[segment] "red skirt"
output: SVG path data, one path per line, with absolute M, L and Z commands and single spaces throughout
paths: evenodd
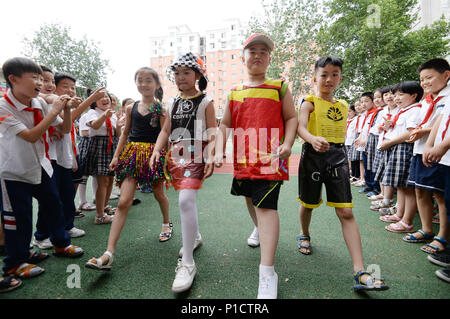
M 169 175 L 170 183 L 176 190 L 183 189 L 200 189 L 204 180 L 205 157 L 204 153 L 207 143 L 200 141 L 183 141 L 172 144 L 168 153 L 167 166 Z

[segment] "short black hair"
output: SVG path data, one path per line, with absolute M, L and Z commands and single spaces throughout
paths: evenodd
M 394 93 L 394 85 L 388 85 L 386 86 L 381 88 L 380 90 L 382 94 L 382 96 L 387 93 L 389 92 Z
M 415 81 L 406 81 L 396 85 L 394 89 L 395 92 L 399 91 L 404 93 L 411 94 L 409 95 L 417 94 L 416 101 L 417 102 L 418 102 L 422 99 L 424 92 L 424 91 L 419 82 Z
M 12 88 L 12 85 L 8 78 L 11 74 L 12 75 L 20 77 L 24 73 L 30 73 L 43 74 L 41 67 L 37 63 L 30 59 L 22 57 L 16 57 L 9 59 L 3 64 L 2 69 L 3 74 L 6 81 L 9 87 Z
M 356 112 L 355 107 L 354 103 L 353 105 L 352 103 L 349 107 L 349 110 L 351 110 L 355 112 Z
M 54 76 L 55 80 L 55 85 L 57 86 L 60 81 L 67 78 L 71 80 L 76 83 L 76 78 L 71 74 L 64 72 L 56 72 Z
M 446 59 L 440 58 L 434 58 L 422 64 L 418 69 L 418 73 L 419 73 L 423 70 L 428 69 L 433 69 L 441 74 L 447 71 L 450 71 L 450 67 L 449 63 Z
M 374 96 L 373 92 L 365 92 L 361 94 L 361 98 L 364 97 L 369 97 L 373 102 Z
M 341 58 L 332 56 L 326 56 L 328 57 L 323 57 L 316 61 L 314 71 L 317 72 L 317 70 L 331 64 L 331 65 L 339 67 L 341 70 L 342 72 L 342 69 L 344 62 Z
M 127 102 L 134 99 L 130 98 L 126 98 L 124 99 L 123 99 L 121 104 L 122 106 L 123 108 Z
M 99 100 L 92 102 L 90 106 L 91 109 L 95 109 L 97 107 L 96 102 Z M 106 93 L 110 100 L 110 102 L 112 102 L 112 98 L 110 93 L 108 92 L 106 92 Z M 88 96 L 92 95 L 92 94 L 96 91 L 92 90 L 90 91 Z
M 53 74 L 55 73 L 48 67 L 44 65 L 40 65 L 41 68 L 43 72 L 49 72 Z

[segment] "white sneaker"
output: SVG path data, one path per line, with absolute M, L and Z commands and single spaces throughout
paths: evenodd
M 259 228 L 255 227 L 252 233 L 248 239 L 247 241 L 249 246 L 254 247 L 258 247 L 260 245 L 258 229 Z
M 277 293 L 278 277 L 276 273 L 275 272 L 273 276 L 261 276 L 259 280 L 259 284 L 258 293 L 257 299 L 277 299 Z
M 194 251 L 200 246 L 204 243 L 203 242 L 201 234 L 199 234 L 199 237 L 195 239 L 194 246 Z M 183 256 L 183 248 L 182 246 L 179 252 L 179 257 L 182 258 Z
M 178 264 L 175 270 L 176 274 L 172 287 L 172 291 L 176 293 L 179 293 L 187 290 L 191 288 L 193 281 L 197 271 L 196 265 L 195 264 L 191 266 L 189 265 L 184 264 L 181 259 L 178 259 Z
M 67 231 L 71 238 L 75 238 L 84 236 L 85 235 L 85 231 L 77 228 L 75 227 L 73 227 L 73 228 Z
M 33 238 L 32 243 L 35 247 L 36 246 L 41 249 L 49 249 L 53 247 L 53 244 L 51 242 L 49 238 L 43 239 L 45 240 L 40 240 L 40 241 Z

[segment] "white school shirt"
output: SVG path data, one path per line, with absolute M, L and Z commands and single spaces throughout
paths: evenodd
M 86 117 L 86 124 L 89 128 L 89 136 L 108 136 L 108 134 L 106 126 L 106 121 L 104 121 L 104 122 L 100 128 L 96 130 L 91 127 L 89 123 L 96 120 L 100 117 L 101 117 L 104 112 L 98 108 L 94 108 L 96 109 L 91 109 L 87 112 Z M 111 119 L 111 123 L 113 128 L 113 136 L 115 136 L 115 130 L 117 122 L 117 117 L 114 113 L 110 119 Z
M 377 136 L 380 134 L 379 127 L 382 123 L 383 121 L 382 112 L 386 110 L 387 106 L 388 105 L 384 106 L 382 110 L 378 112 L 377 117 L 374 122 L 372 126 L 369 131 L 369 134 L 373 134 Z
M 345 145 L 350 146 L 351 146 L 356 138 L 356 128 L 357 116 L 354 117 L 354 118 L 350 120 L 350 124 L 349 124 L 346 132 Z
M 391 111 L 389 111 L 389 107 L 387 106 L 379 113 L 382 113 L 378 116 L 381 116 L 382 121 L 381 122 L 379 125 L 380 125 L 384 122 L 384 118 L 388 118 L 387 117 L 390 113 L 391 119 L 392 121 L 394 118 L 400 110 L 399 106 L 395 108 Z M 383 130 L 381 130 L 379 136 L 378 142 L 377 145 L 377 149 L 379 150 L 382 144 L 385 139 L 386 132 Z
M 7 93 L 8 98 L 12 101 L 15 107 L 11 106 L 4 98 L 0 99 L 0 118 L 6 117 L 0 124 L 0 132 L 3 136 L 0 139 L 0 179 L 6 180 L 17 181 L 32 184 L 41 184 L 42 167 L 50 177 L 53 175 L 53 169 L 51 163 L 45 153 L 45 144 L 42 136 L 36 143 L 31 143 L 26 141 L 17 135 L 25 129 L 32 129 L 34 126 L 34 117 L 33 112 L 23 111 L 27 107 L 19 102 L 13 95 L 10 89 Z M 31 102 L 31 107 L 41 110 L 43 119 L 49 113 L 50 107 L 42 98 L 33 98 Z M 56 126 L 63 122 L 61 118 L 57 117 L 51 126 Z M 47 142 L 50 143 L 47 130 L 46 134 Z
M 431 128 L 433 125 L 436 119 L 441 113 L 444 106 L 443 101 L 446 99 L 444 98 L 438 101 L 434 107 L 433 112 L 429 119 L 426 123 L 422 125 L 422 128 Z M 423 154 L 425 148 L 426 142 L 430 134 L 428 133 L 414 143 L 414 155 L 419 154 Z M 422 105 L 421 110 L 416 117 L 415 121 L 416 127 L 419 126 L 424 119 L 428 110 L 430 104 L 426 102 L 425 97 L 421 102 Z M 450 85 L 447 85 L 444 89 L 439 92 L 439 94 L 432 100 L 436 100 L 440 96 L 447 97 L 450 93 Z
M 440 143 L 446 138 L 450 137 L 450 95 L 447 96 L 447 97 L 442 100 L 444 104 L 444 106 L 442 110 L 442 119 L 440 123 L 434 143 L 434 146 L 436 146 Z M 438 163 L 446 166 L 450 166 L 450 150 L 448 150 L 441 159 L 442 160 Z M 443 135 L 444 131 L 446 133 Z
M 365 139 L 367 138 L 367 134 L 363 131 L 363 128 L 364 120 L 367 114 L 367 111 L 364 112 L 360 114 L 360 119 L 358 125 L 357 132 L 360 133 L 359 137 L 357 138 Z M 357 147 L 356 150 L 361 152 L 365 150 L 365 146 L 361 146 L 363 147 Z M 366 121 L 367 123 L 367 120 Z
M 391 140 L 400 135 L 404 133 L 409 129 L 416 127 L 414 119 L 416 118 L 416 114 L 420 112 L 421 107 L 419 103 L 415 103 L 411 105 L 399 110 L 403 114 L 400 114 L 396 123 L 394 127 L 388 130 L 385 135 L 385 139 Z

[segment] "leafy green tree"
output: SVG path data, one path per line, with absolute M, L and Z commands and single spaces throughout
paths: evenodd
M 329 23 L 325 24 L 319 33 L 319 46 L 323 49 L 322 54 L 341 56 L 344 60 L 344 79 L 338 94 L 350 99 L 365 91 L 372 90 L 390 84 L 394 84 L 407 80 L 418 80 L 417 68 L 426 60 L 437 57 L 446 57 L 449 53 L 449 43 L 450 23 L 442 18 L 429 27 L 413 30 L 418 20 L 417 10 L 418 6 L 417 0 L 329 0 L 325 4 L 328 11 L 327 16 Z
M 302 0 L 274 0 L 272 1 L 261 1 L 264 8 L 264 15 L 259 18 L 255 17 L 250 21 L 248 35 L 252 33 L 258 32 L 266 34 L 274 41 L 275 47 L 272 57 L 271 64 L 267 71 L 267 76 L 273 78 L 280 78 L 285 77 L 291 85 L 292 92 L 294 97 L 295 105 L 299 104 L 299 98 L 306 93 L 309 93 L 311 89 L 312 66 L 316 59 L 320 49 L 314 44 L 317 42 L 316 36 L 322 23 L 322 19 L 320 6 L 320 2 L 316 1 Z
M 77 86 L 81 86 L 87 88 L 94 88 L 106 85 L 106 71 L 109 67 L 109 61 L 101 58 L 101 51 L 96 42 L 89 40 L 84 36 L 80 41 L 71 37 L 69 27 L 56 24 L 44 24 L 39 30 L 35 32 L 32 38 L 24 38 L 23 42 L 26 48 L 23 54 L 37 62 L 60 72 L 67 72 L 73 75 L 77 78 Z

